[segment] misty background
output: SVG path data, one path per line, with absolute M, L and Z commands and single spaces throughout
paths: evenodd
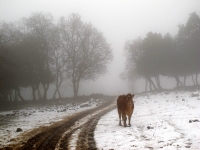
M 90 78 L 93 80 L 80 81 L 78 95 L 86 95 L 94 93 L 100 93 L 112 95 L 117 95 L 132 92 L 139 92 L 159 89 L 159 85 L 163 88 L 173 88 L 177 86 L 184 86 L 184 78 L 187 78 L 185 85 L 197 85 L 199 80 L 198 74 L 200 64 L 198 60 L 200 56 L 199 51 L 199 26 L 198 21 L 200 14 L 200 1 L 194 0 L 183 1 L 179 0 L 174 1 L 170 0 L 135 1 L 129 0 L 124 1 L 116 0 L 87 0 L 83 1 L 79 0 L 62 0 L 58 1 L 50 0 L 42 1 L 36 0 L 32 1 L 28 0 L 0 0 L 0 15 L 1 29 L 7 29 L 1 26 L 13 24 L 12 31 L 21 22 L 29 20 L 36 14 L 46 16 L 50 15 L 49 19 L 55 26 L 59 23 L 62 17 L 68 20 L 74 14 L 78 17 L 83 24 L 90 24 L 92 29 L 98 30 L 98 35 L 102 34 L 102 42 L 110 48 L 103 48 L 112 52 L 108 55 L 112 58 L 105 62 L 106 71 L 100 72 L 100 76 Z M 62 83 L 59 89 L 62 97 L 73 96 L 73 87 L 69 80 Z M 24 99 L 29 99 L 32 94 L 32 89 L 28 86 L 19 86 Z M 159 55 L 161 50 L 166 49 L 166 53 L 169 49 L 173 52 L 177 50 L 184 51 L 183 55 L 173 54 L 172 56 L 178 56 L 172 61 L 170 52 L 165 55 Z M 187 24 L 192 15 L 197 23 L 197 30 L 190 30 Z M 159 62 L 153 58 L 167 58 L 166 61 L 170 61 L 171 64 L 158 67 Z M 55 85 L 51 84 L 48 88 L 48 98 L 52 98 L 55 90 Z M 139 62 L 132 57 L 139 56 L 147 65 L 139 63 Z M 192 39 L 188 36 L 193 33 L 189 31 L 193 31 L 198 34 L 193 36 L 196 42 L 186 39 Z M 179 61 L 178 65 L 174 72 L 170 74 L 171 67 Z M 188 65 L 183 65 L 187 59 L 190 63 L 194 55 L 196 61 Z M 190 60 L 185 58 L 180 56 L 186 55 L 191 54 Z M 184 68 L 177 74 L 177 70 L 181 65 Z M 150 59 L 153 65 L 146 68 L 141 65 L 149 66 Z M 40 83 L 39 88 L 42 94 L 44 90 Z M 196 50 L 196 55 L 190 51 L 186 51 L 190 49 Z M 9 87 L 6 91 L 12 91 L 14 89 Z M 139 50 L 140 53 L 130 53 Z M 3 56 L 0 61 L 4 62 Z M 189 69 L 195 64 L 196 67 Z M 134 70 L 143 68 L 145 70 Z M 1 88 L 5 91 L 3 84 Z M 148 45 L 153 43 L 153 47 Z M 184 40 L 190 43 L 184 43 Z M 149 51 L 149 54 L 144 53 Z M 194 49 L 194 42 L 196 45 Z M 157 73 L 155 70 L 157 67 Z

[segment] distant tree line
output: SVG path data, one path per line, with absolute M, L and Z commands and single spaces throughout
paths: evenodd
M 61 84 L 66 81 L 70 81 L 73 88 L 74 97 L 78 97 L 79 85 L 81 80 L 88 80 L 95 79 L 100 75 L 106 72 L 107 68 L 106 66 L 112 59 L 112 53 L 109 45 L 106 41 L 102 33 L 100 32 L 90 24 L 81 22 L 81 17 L 77 14 L 71 14 L 67 19 L 62 16 L 56 24 L 55 21 L 51 14 L 37 13 L 33 13 L 30 17 L 24 18 L 17 22 L 11 23 L 0 22 L 0 101 L 13 101 L 24 100 L 24 99 L 20 92 L 23 87 L 31 87 L 32 91 L 32 100 L 47 100 L 47 93 L 50 85 L 54 84 L 56 88 L 53 95 L 54 99 L 57 94 L 59 98 L 61 98 L 60 89 Z M 38 86 L 43 86 L 42 93 Z
M 147 90 L 149 84 L 149 91 L 162 89 L 160 82 L 160 76 L 164 76 L 174 78 L 176 82 L 176 87 L 182 87 L 186 86 L 186 81 L 187 77 L 191 76 L 194 86 L 199 85 L 198 78 L 200 71 L 200 18 L 195 12 L 190 14 L 188 21 L 185 25 L 179 25 L 179 29 L 177 35 L 173 38 L 168 32 L 165 36 L 160 35 L 162 34 L 149 32 L 144 39 L 140 38 L 131 41 L 127 41 L 125 45 L 126 67 L 125 72 L 121 76 L 130 80 L 137 80 L 138 78 L 142 78 L 146 80 L 146 85 L 145 90 Z M 185 79 L 181 81 L 180 78 Z

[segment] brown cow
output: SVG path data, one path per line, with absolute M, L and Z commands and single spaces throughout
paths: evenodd
M 134 93 L 132 96 L 130 93 L 126 95 L 120 95 L 117 100 L 117 106 L 119 117 L 119 124 L 121 127 L 121 116 L 124 122 L 124 127 L 128 126 L 127 125 L 126 122 L 127 118 L 126 115 L 128 116 L 129 122 L 129 126 L 131 126 L 130 119 L 131 121 L 131 117 L 134 109 L 134 104 L 132 98 L 134 97 Z

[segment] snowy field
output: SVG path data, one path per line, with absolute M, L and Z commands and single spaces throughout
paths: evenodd
M 118 114 L 116 109 L 108 113 L 99 120 L 95 132 L 95 138 L 98 149 L 109 150 L 109 149 L 120 150 L 126 150 L 139 149 L 143 150 L 148 149 L 166 149 L 170 150 L 181 149 L 189 149 L 196 150 L 200 149 L 200 94 L 199 96 L 200 91 L 196 91 L 194 92 L 173 92 L 171 93 L 165 92 L 157 94 L 151 94 L 137 95 L 134 99 L 135 107 L 131 122 L 132 126 L 124 128 L 123 126 L 119 126 Z M 93 99 L 83 103 L 58 105 L 51 106 L 31 107 L 23 109 L 8 111 L 0 111 L 0 148 L 6 145 L 14 142 L 14 138 L 25 132 L 44 125 L 48 126 L 59 120 L 74 113 L 95 107 L 105 100 Z M 17 128 L 21 128 L 23 132 L 16 132 Z
M 135 107 L 131 122 L 132 126 L 124 128 L 124 127 L 118 125 L 119 121 L 118 116 L 117 109 L 110 112 L 101 118 L 99 122 L 95 131 L 95 138 L 98 148 L 102 150 L 107 150 L 111 149 L 118 150 L 134 150 L 142 149 L 140 150 L 151 149 L 173 150 L 182 149 L 180 150 L 189 149 L 196 150 L 200 149 L 200 101 L 199 90 L 194 92 L 175 92 L 169 93 L 165 92 L 158 94 L 145 94 L 134 98 L 135 103 Z
M 6 145 L 10 144 L 14 142 L 14 138 L 21 134 L 22 134 L 27 131 L 31 131 L 32 129 L 37 128 L 41 126 L 48 126 L 54 123 L 55 122 L 62 120 L 63 117 L 70 116 L 70 115 L 84 110 L 93 108 L 97 106 L 105 100 L 102 99 L 91 99 L 85 102 L 82 102 L 71 104 L 56 105 L 50 106 L 30 107 L 23 109 L 14 110 L 8 111 L 0 111 L 0 148 Z M 22 130 L 22 132 L 17 132 L 17 128 L 23 129 Z

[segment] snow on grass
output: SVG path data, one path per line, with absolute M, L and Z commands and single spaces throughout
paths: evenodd
M 116 109 L 108 113 L 101 118 L 98 123 L 95 132 L 95 138 L 98 148 L 104 150 L 113 149 L 118 150 L 147 149 L 160 149 L 164 150 L 183 149 L 191 149 L 195 150 L 200 149 L 200 100 L 198 94 L 200 91 L 194 92 L 175 92 L 169 93 L 165 92 L 157 94 L 147 94 L 134 97 L 135 107 L 131 122 L 132 126 L 128 127 L 119 126 L 118 114 Z
M 0 148 L 4 146 L 12 143 L 14 138 L 21 134 L 25 132 L 41 126 L 48 126 L 55 122 L 59 121 L 63 118 L 70 115 L 84 110 L 93 108 L 104 101 L 103 99 L 92 99 L 85 102 L 81 102 L 76 104 L 68 104 L 60 105 L 46 106 L 34 107 L 30 107 L 23 109 L 8 111 L 1 111 L 0 114 Z M 23 132 L 16 132 L 17 128 L 21 128 Z

